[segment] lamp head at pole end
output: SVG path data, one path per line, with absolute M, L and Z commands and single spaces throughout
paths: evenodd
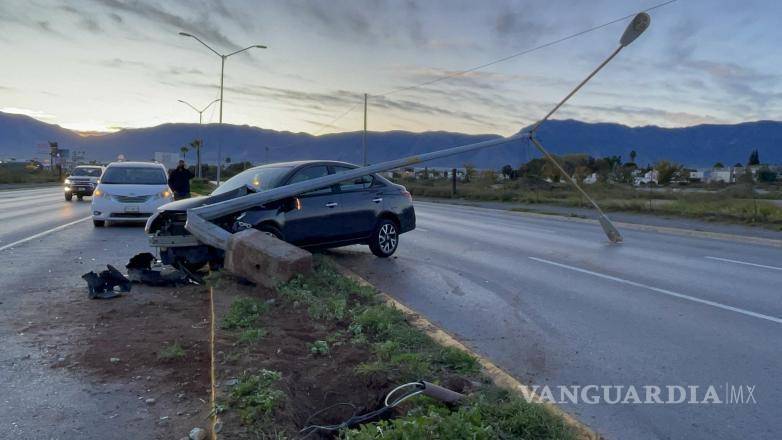
M 649 26 L 652 18 L 645 12 L 641 12 L 635 16 L 624 32 L 620 40 L 620 45 L 623 47 L 627 46 L 643 33 Z

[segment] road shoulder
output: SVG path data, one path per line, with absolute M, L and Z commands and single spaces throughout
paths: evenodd
M 579 438 L 592 440 L 601 439 L 602 437 L 586 425 L 553 403 L 543 400 L 529 387 L 525 385 L 488 359 L 474 351 L 467 345 L 434 324 L 422 315 L 378 288 L 353 271 L 331 259 L 333 263 L 341 274 L 355 281 L 360 285 L 370 287 L 380 293 L 387 305 L 400 311 L 406 316 L 409 324 L 423 332 L 439 344 L 448 347 L 452 347 L 465 352 L 475 357 L 483 368 L 485 372 L 497 386 L 515 392 L 525 399 L 539 401 L 555 414 L 559 416 L 578 434 Z

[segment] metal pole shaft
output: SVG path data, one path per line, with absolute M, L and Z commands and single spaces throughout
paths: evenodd
M 366 92 L 364 95 L 364 109 L 363 132 L 362 142 L 363 150 L 363 165 L 366 166 L 367 164 L 367 148 L 366 144 L 367 130 L 367 100 L 368 96 Z
M 224 69 L 226 57 L 225 55 L 221 55 L 221 66 L 220 89 L 220 100 L 219 123 L 222 127 L 223 119 L 223 103 L 224 81 Z M 223 142 L 219 141 L 218 150 L 218 159 L 217 164 L 216 177 L 217 185 L 219 186 L 221 182 L 222 154 L 222 143 Z

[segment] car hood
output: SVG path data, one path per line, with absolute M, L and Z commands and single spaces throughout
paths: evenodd
M 158 211 L 186 211 L 189 209 L 195 208 L 228 200 L 241 196 L 247 195 L 248 191 L 246 187 L 242 187 L 219 195 L 201 196 L 193 197 L 168 203 L 158 208 Z
M 132 196 L 138 196 L 155 195 L 160 193 L 163 191 L 168 189 L 168 185 L 141 185 L 119 184 L 101 184 L 100 189 L 109 195 Z
M 72 182 L 85 182 L 96 183 L 98 179 L 97 177 L 81 176 L 70 176 L 66 178 Z

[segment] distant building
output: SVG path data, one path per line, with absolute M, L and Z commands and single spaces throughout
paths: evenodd
M 154 161 L 163 164 L 168 169 L 175 169 L 177 166 L 180 159 L 180 154 L 176 153 L 164 152 L 154 152 Z

